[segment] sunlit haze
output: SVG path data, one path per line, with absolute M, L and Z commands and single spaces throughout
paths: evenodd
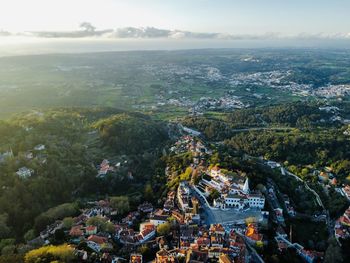
M 185 30 L 200 32 L 215 32 L 233 34 L 259 34 L 269 32 L 277 32 L 287 35 L 293 35 L 301 33 L 316 34 L 323 33 L 327 34 L 350 33 L 350 19 L 348 13 L 350 9 L 350 2 L 346 0 L 312 0 L 308 1 L 302 0 L 290 0 L 286 1 L 272 0 L 251 0 L 247 1 L 231 0 L 212 1 L 208 0 L 180 0 L 176 1 L 168 0 L 155 0 L 151 1 L 137 0 L 130 1 L 118 0 L 29 0 L 0 0 L 0 29 L 17 32 L 30 31 L 54 31 L 75 30 L 81 22 L 89 22 L 99 29 L 127 27 L 155 27 L 159 28 Z

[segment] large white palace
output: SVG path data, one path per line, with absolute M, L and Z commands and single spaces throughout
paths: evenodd
M 214 189 L 220 193 L 220 197 L 213 201 L 215 207 L 226 208 L 234 208 L 239 210 L 249 208 L 263 209 L 265 204 L 265 198 L 260 191 L 250 191 L 249 186 L 249 179 L 245 177 L 245 180 L 241 178 L 236 180 L 222 173 L 220 168 L 214 166 L 210 171 L 211 180 L 202 179 L 202 184 L 205 188 L 206 194 L 208 195 Z

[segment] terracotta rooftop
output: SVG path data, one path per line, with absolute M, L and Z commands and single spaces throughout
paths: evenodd
M 219 257 L 219 261 L 222 263 L 232 263 L 235 261 L 231 260 L 231 259 L 228 255 L 224 254 L 221 254 Z
M 221 169 L 217 166 L 215 166 L 210 170 L 219 171 Z
M 108 239 L 107 238 L 95 235 L 92 235 L 88 237 L 88 241 L 91 241 L 101 245 L 102 244 L 106 243 Z
M 92 226 L 87 226 L 86 229 L 86 231 L 94 231 L 98 228 L 96 226 L 90 225 Z
M 82 225 L 77 225 L 79 226 L 73 226 L 70 231 L 69 234 L 71 236 L 82 236 L 84 233 L 82 229 L 83 228 Z
M 258 230 L 256 225 L 252 224 L 249 224 L 246 231 L 246 236 L 255 241 L 261 241 L 263 239 L 263 235 L 259 234 Z

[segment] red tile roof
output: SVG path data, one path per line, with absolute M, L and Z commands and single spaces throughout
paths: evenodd
M 86 227 L 86 231 L 92 232 L 90 231 L 94 231 L 98 228 L 96 226 L 90 225 L 92 226 L 88 226 Z
M 71 236 L 82 236 L 84 233 L 82 229 L 83 228 L 82 225 L 77 225 L 79 226 L 73 226 L 70 231 L 69 234 Z
M 196 242 L 197 242 L 198 246 L 209 246 L 210 244 L 210 239 L 205 237 L 201 237 L 199 238 L 198 238 Z
M 246 231 L 246 236 L 255 241 L 261 241 L 263 239 L 263 235 L 259 234 L 258 230 L 256 225 L 252 224 L 249 224 Z
M 221 169 L 217 166 L 215 166 L 210 170 L 219 171 Z
M 108 239 L 107 238 L 95 235 L 92 235 L 88 237 L 88 241 L 91 241 L 101 245 L 102 244 L 106 243 Z
M 341 216 L 339 219 L 340 223 L 347 226 L 350 226 L 350 219 L 349 218 L 345 216 Z

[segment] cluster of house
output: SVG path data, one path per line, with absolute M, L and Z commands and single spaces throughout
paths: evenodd
M 248 73 L 238 73 L 231 76 L 230 83 L 232 86 L 243 85 L 247 85 L 268 86 L 272 88 L 275 88 L 279 90 L 283 90 L 288 91 L 295 95 L 300 96 L 306 96 L 310 94 L 312 86 L 309 84 L 298 83 L 286 81 L 285 77 L 289 76 L 292 72 L 288 70 L 286 71 L 281 71 L 277 70 L 275 71 L 260 72 Z M 248 91 L 251 91 L 250 87 L 245 89 Z
M 200 134 L 199 132 L 189 128 L 179 125 L 180 130 L 188 135 L 181 136 L 170 149 L 170 152 L 177 154 L 186 153 L 190 152 L 193 158 L 191 163 L 192 168 L 196 168 L 204 166 L 206 161 L 207 156 L 212 154 L 212 152 L 202 141 L 202 140 L 195 136 L 199 136 Z M 171 179 L 172 175 L 167 167 L 165 172 L 168 178 Z M 177 176 L 176 172 L 174 176 Z
M 199 201 L 196 197 L 192 196 L 191 197 L 190 189 L 188 183 L 184 181 L 185 182 L 180 182 L 177 192 L 177 203 L 178 207 L 181 211 L 183 214 L 183 218 L 180 222 L 187 222 L 185 223 L 191 222 L 197 224 L 201 223 L 200 222 L 199 207 Z
M 38 152 L 43 152 L 46 148 L 46 146 L 42 144 L 41 144 L 34 146 L 33 150 L 28 151 L 24 153 L 20 153 L 19 156 L 23 156 L 28 161 L 33 159 L 34 158 L 34 154 L 36 153 L 36 157 L 35 158 L 40 161 L 41 164 L 45 164 L 47 160 L 47 156 L 44 154 Z M 20 178 L 24 179 L 30 177 L 34 174 L 34 170 L 25 166 L 19 168 L 16 172 L 16 173 Z M 0 163 L 3 163 L 10 158 L 14 158 L 13 150 L 9 150 L 9 151 L 2 153 L 0 153 Z
M 143 256 L 135 252 L 139 246 L 146 246 L 160 249 L 156 254 L 155 262 L 160 263 L 176 262 L 185 257 L 185 262 L 207 262 L 218 261 L 223 263 L 236 262 L 247 262 L 251 254 L 247 248 L 251 244 L 257 244 L 263 241 L 263 236 L 259 231 L 259 225 L 255 223 L 244 225 L 212 224 L 208 226 L 204 225 L 199 214 L 200 203 L 210 208 L 228 210 L 242 214 L 247 209 L 253 209 L 259 211 L 265 207 L 265 196 L 259 191 L 250 191 L 248 178 L 242 174 L 232 174 L 216 166 L 209 169 L 205 166 L 205 158 L 210 152 L 200 140 L 189 135 L 182 137 L 171 150 L 176 153 L 190 151 L 194 157 L 192 167 L 193 169 L 201 167 L 202 179 L 195 185 L 186 181 L 180 182 L 176 190 L 168 192 L 161 209 L 154 209 L 153 205 L 147 202 L 139 205 L 137 211 L 131 211 L 118 222 L 114 220 L 118 212 L 111 207 L 109 200 L 105 200 L 89 203 L 91 208 L 83 210 L 82 214 L 74 218 L 72 228 L 67 232 L 71 243 L 78 244 L 82 241 L 86 242 L 87 246 L 109 262 L 111 257 L 108 251 L 113 248 L 113 244 L 117 243 L 130 254 L 130 262 L 143 263 Z M 270 184 L 265 192 L 267 201 L 272 202 L 272 206 L 278 218 L 278 211 L 283 220 L 283 211 L 278 202 L 273 186 Z M 311 258 L 311 252 L 306 250 L 298 244 L 291 244 L 283 234 L 277 234 L 276 240 L 281 247 L 298 246 L 297 251 L 305 258 Z M 108 172 L 112 172 L 120 167 L 120 163 L 114 166 L 107 160 L 103 160 L 99 167 L 98 177 L 104 177 Z M 42 235 L 43 239 L 53 235 L 55 231 L 63 226 L 62 221 L 50 226 Z M 113 231 L 108 230 L 100 225 L 91 223 L 92 216 L 102 219 L 112 227 Z M 167 237 L 160 236 L 159 226 L 166 223 L 171 225 L 171 231 Z M 284 195 L 284 201 L 287 211 L 291 216 L 295 213 L 288 197 Z M 81 260 L 85 260 L 89 257 L 87 251 L 75 249 Z M 209 203 L 210 197 L 213 192 L 218 192 L 218 197 L 213 200 L 213 208 Z M 168 168 L 165 173 L 170 177 Z M 140 221 L 139 228 L 136 227 Z
M 341 194 L 344 196 L 350 201 L 350 186 L 348 185 L 346 185 L 340 189 Z
M 66 233 L 69 237 L 71 244 L 78 244 L 81 242 L 86 242 L 86 245 L 92 250 L 97 253 L 101 252 L 102 250 L 107 251 L 111 251 L 113 248 L 113 235 L 109 232 L 108 232 L 99 225 L 89 224 L 88 219 L 95 217 L 99 218 L 114 225 L 108 216 L 113 212 L 107 200 L 92 202 L 93 207 L 88 209 L 84 209 L 80 215 L 72 218 L 72 226 Z M 32 240 L 28 241 L 28 245 L 36 247 L 49 244 L 50 242 L 50 238 L 54 236 L 57 230 L 61 230 L 65 228 L 64 221 L 58 220 L 52 224 L 47 226 L 45 230 L 41 232 L 39 236 Z M 76 255 L 78 255 L 80 259 L 86 260 L 88 255 L 87 251 L 76 249 Z M 109 253 L 104 253 L 100 256 L 109 258 L 110 257 Z
M 284 202 L 284 204 L 286 208 L 286 210 L 289 216 L 293 217 L 296 216 L 296 212 L 290 201 L 290 197 L 289 199 L 288 195 L 284 194 L 283 196 Z
M 136 247 L 143 244 L 148 243 L 154 243 L 156 235 L 157 226 L 166 223 L 168 219 L 172 214 L 172 210 L 175 205 L 170 203 L 174 201 L 175 194 L 172 192 L 168 194 L 168 198 L 164 205 L 164 209 L 160 209 L 154 210 L 153 205 L 146 202 L 138 206 L 138 211 L 134 211 L 129 213 L 126 217 L 122 219 L 120 223 L 115 225 L 116 234 L 115 235 L 115 240 L 120 242 L 120 243 L 130 247 Z M 146 215 L 147 221 L 141 222 L 139 227 L 139 231 L 136 231 L 131 227 L 135 225 L 136 221 L 140 219 L 140 214 Z
M 16 173 L 19 177 L 25 179 L 23 178 L 27 178 L 33 175 L 34 174 L 34 170 L 26 167 L 22 167 L 18 169 Z
M 211 150 L 208 149 L 201 140 L 192 136 L 193 135 L 185 135 L 180 138 L 170 149 L 170 151 L 177 154 L 186 152 L 190 152 L 193 154 L 194 158 L 193 163 L 197 165 L 198 165 L 203 158 L 205 154 L 211 154 Z M 185 132 L 193 134 L 197 134 L 198 132 L 194 130 L 190 129 L 186 127 L 182 127 Z
M 177 202 L 179 209 L 185 212 L 188 207 L 194 208 L 196 203 L 191 200 L 192 195 L 197 196 L 201 203 L 205 209 L 218 209 L 234 211 L 238 213 L 244 213 L 247 209 L 262 210 L 265 205 L 265 201 L 269 203 L 274 220 L 280 227 L 285 226 L 285 221 L 283 212 L 285 208 L 288 215 L 292 217 L 296 216 L 296 212 L 288 196 L 283 194 L 282 205 L 277 197 L 279 193 L 272 180 L 268 183 L 266 188 L 262 189 L 264 195 L 259 191 L 251 191 L 249 185 L 249 179 L 239 172 L 235 173 L 227 171 L 216 166 L 208 170 L 205 166 L 205 155 L 204 161 L 197 166 L 193 161 L 192 168 L 204 167 L 201 171 L 202 176 L 198 183 L 192 182 L 190 186 L 187 182 L 181 182 L 177 191 Z M 176 249 L 168 250 L 160 250 L 157 254 L 157 262 L 175 262 L 177 257 L 181 256 L 186 258 L 186 262 L 192 261 L 190 260 L 205 262 L 215 257 L 220 262 L 231 262 L 233 253 L 229 252 L 232 248 L 232 241 L 227 245 L 228 237 L 236 236 L 240 243 L 240 248 L 245 248 L 245 245 L 263 243 L 264 238 L 259 229 L 259 225 L 255 223 L 251 223 L 246 226 L 236 230 L 237 226 L 225 224 L 223 228 L 226 230 L 226 237 L 221 239 L 214 235 L 208 230 L 209 236 L 199 236 L 196 242 L 187 236 L 181 237 L 179 241 L 179 245 Z M 288 248 L 294 248 L 296 253 L 302 257 L 307 262 L 315 262 L 324 255 L 316 251 L 309 250 L 297 243 L 291 243 L 288 238 L 283 229 L 281 231 L 276 231 L 276 240 L 278 247 L 281 251 Z M 181 141 L 173 147 L 173 152 L 191 151 L 192 153 L 196 152 L 192 136 L 187 136 L 187 141 Z M 287 172 L 279 163 L 271 161 L 266 161 L 266 165 L 275 168 L 281 169 L 281 172 Z M 205 249 L 197 251 L 197 244 L 211 244 Z M 234 262 L 244 262 L 244 253 L 241 253 L 240 259 L 236 258 Z M 213 206 L 211 206 L 212 193 L 216 193 L 220 197 L 213 199 Z M 218 244 L 222 244 L 222 251 L 215 255 Z M 187 249 L 187 253 L 184 253 L 183 249 Z
M 267 193 L 266 198 L 267 196 L 267 201 L 273 212 L 272 214 L 273 220 L 274 221 L 279 224 L 284 224 L 285 219 L 284 218 L 283 213 L 283 209 L 276 195 L 276 190 L 272 180 L 268 178 L 267 185 Z M 285 204 L 288 209 L 288 206 L 291 207 L 290 202 L 288 197 L 288 200 L 285 196 Z M 290 207 L 290 212 L 293 213 L 294 208 L 292 211 Z
M 190 189 L 187 182 L 183 181 L 182 183 L 181 181 L 177 190 L 177 199 L 179 208 L 183 211 L 185 211 L 189 208 L 190 202 Z
M 175 238 L 174 243 L 179 244 L 170 249 L 166 246 L 162 247 L 156 254 L 155 262 L 159 263 L 178 262 L 178 258 L 184 258 L 186 262 L 210 262 L 211 260 L 215 260 L 219 262 L 239 262 L 246 262 L 247 252 L 245 241 L 243 236 L 232 229 L 231 231 L 226 231 L 222 225 L 218 224 L 213 224 L 208 228 L 195 225 L 180 225 L 179 237 Z
M 118 164 L 114 166 L 113 167 L 107 159 L 104 159 L 100 165 L 98 167 L 98 172 L 97 177 L 104 177 L 106 176 L 108 172 L 115 172 L 116 170 L 116 168 Z
M 138 211 L 148 212 L 148 220 L 140 224 L 140 231 L 137 232 L 130 228 L 129 224 L 120 224 L 116 225 L 116 240 L 123 244 L 134 248 L 143 244 L 147 245 L 152 244 L 156 241 L 160 249 L 156 254 L 155 262 L 176 262 L 180 258 L 185 258 L 190 261 L 196 261 L 207 262 L 212 259 L 222 260 L 219 262 L 245 262 L 246 254 L 245 235 L 252 240 L 262 240 L 262 235 L 258 234 L 256 225 L 252 225 L 248 226 L 247 231 L 242 230 L 238 231 L 234 229 L 225 229 L 221 224 L 213 224 L 209 228 L 202 226 L 198 212 L 199 208 L 199 201 L 194 197 L 189 197 L 189 191 L 187 183 L 181 183 L 177 191 L 170 191 L 162 209 L 158 209 L 154 211 L 152 206 L 146 202 L 138 207 Z M 171 232 L 172 238 L 170 243 L 166 241 L 161 237 L 156 238 L 157 226 L 168 222 L 170 219 L 176 221 L 179 230 Z M 142 255 L 133 253 L 130 258 L 130 262 L 142 262 Z M 181 205 L 179 200 L 183 200 Z
M 5 162 L 7 159 L 15 157 L 14 156 L 13 152 L 14 151 L 10 150 L 2 153 L 0 153 L 0 164 Z
M 280 226 L 279 226 L 276 232 L 275 240 L 277 244 L 278 250 L 281 252 L 285 251 L 288 249 L 293 249 L 300 257 L 304 259 L 305 262 L 311 263 L 320 262 L 323 258 L 324 254 L 325 253 L 312 250 L 306 249 L 301 245 L 298 243 L 293 243 L 288 239 L 288 235 L 285 233 L 284 229 Z
M 181 182 L 177 190 L 169 192 L 165 201 L 162 209 L 153 210 L 150 204 L 144 203 L 138 207 L 138 211 L 149 212 L 148 220 L 140 224 L 140 231 L 136 232 L 124 224 L 124 227 L 120 224 L 116 226 L 117 230 L 116 239 L 125 245 L 134 247 L 143 244 L 153 244 L 155 239 L 158 244 L 159 250 L 156 254 L 155 262 L 177 262 L 179 258 L 185 258 L 187 262 L 208 262 L 211 260 L 217 260 L 220 262 L 246 262 L 247 255 L 246 244 L 246 239 L 253 243 L 262 241 L 263 237 L 259 232 L 256 224 L 250 224 L 246 227 L 236 227 L 225 228 L 220 224 L 212 224 L 209 228 L 201 224 L 199 213 L 199 200 L 190 194 L 191 190 L 187 182 Z M 172 220 L 178 226 L 178 230 L 171 233 L 172 239 L 168 242 L 160 237 L 155 238 L 158 226 L 167 222 Z M 132 254 L 130 258 L 130 262 L 142 262 L 142 256 L 139 254 Z
M 95 176 L 99 178 L 103 178 L 109 173 L 113 173 L 115 172 L 122 167 L 122 163 L 120 162 L 118 162 L 114 165 L 112 165 L 110 161 L 106 159 L 104 159 L 101 163 L 101 164 L 96 167 L 98 171 L 97 176 Z M 131 180 L 134 179 L 132 173 L 129 171 L 127 174 L 127 178 Z M 127 164 L 127 160 L 126 159 L 123 163 L 123 164 Z
M 73 223 L 70 229 L 66 231 L 71 244 L 78 244 L 84 241 L 90 249 L 107 260 L 102 262 L 116 262 L 116 256 L 111 254 L 115 241 L 132 249 L 128 251 L 134 251 L 134 248 L 149 241 L 155 243 L 156 229 L 157 226 L 166 222 L 172 213 L 166 213 L 162 210 L 154 211 L 153 205 L 147 202 L 140 204 L 137 211 L 131 211 L 123 218 L 119 222 L 113 221 L 113 215 L 117 214 L 115 210 L 111 207 L 109 200 L 102 200 L 87 203 L 92 208 L 84 209 L 79 216 L 72 218 Z M 49 244 L 50 237 L 54 235 L 57 230 L 64 228 L 64 222 L 58 219 L 54 224 L 47 226 L 47 229 L 41 232 L 40 236 L 29 242 L 30 245 L 39 246 Z M 75 252 L 81 260 L 87 260 L 89 252 L 77 248 Z M 131 227 L 135 225 L 135 222 L 146 215 L 150 219 L 141 223 L 139 231 L 135 231 Z M 88 220 L 95 217 L 100 222 L 108 223 L 112 229 L 106 230 L 103 224 L 97 223 Z M 142 261 L 142 256 L 136 254 L 131 254 L 135 261 L 140 256 Z
M 78 244 L 84 240 L 89 248 L 96 252 L 100 252 L 102 249 L 109 250 L 113 248 L 112 242 L 113 236 L 109 233 L 103 230 L 101 226 L 92 225 L 92 224 L 88 225 L 88 219 L 94 217 L 100 218 L 110 222 L 110 218 L 108 217 L 114 210 L 111 208 L 108 200 L 101 200 L 94 203 L 93 208 L 87 209 L 83 211 L 83 213 L 78 216 L 73 218 L 73 224 L 68 234 L 71 242 L 75 244 Z
M 110 255 L 106 252 L 113 248 L 113 243 L 117 242 L 128 248 L 128 252 L 135 251 L 135 248 L 143 244 L 155 246 L 156 244 L 156 234 L 157 226 L 165 223 L 172 214 L 170 210 L 167 212 L 162 209 L 159 209 L 155 211 L 153 205 L 147 202 L 145 202 L 139 205 L 137 211 L 131 211 L 123 218 L 118 222 L 116 222 L 111 219 L 115 212 L 111 207 L 108 200 L 100 200 L 102 201 L 94 202 L 93 208 L 85 210 L 82 214 L 75 218 L 73 218 L 74 223 L 69 232 L 71 242 L 76 244 L 85 241 L 88 247 L 97 253 L 110 258 Z M 103 218 L 113 225 L 113 234 L 107 233 L 103 231 L 97 226 L 87 224 L 89 218 L 98 217 Z M 142 262 L 142 255 L 133 252 L 130 257 L 130 262 Z M 140 223 L 139 231 L 135 231 L 132 227 L 136 225 L 136 222 L 145 217 L 149 219 Z M 86 257 L 85 251 L 80 251 L 81 258 Z M 167 198 L 174 199 L 175 195 L 170 193 Z M 113 261 L 105 261 L 108 262 L 115 262 Z
M 219 191 L 220 197 L 213 201 L 213 207 L 220 208 L 224 209 L 228 208 L 232 208 L 240 210 L 251 208 L 258 209 L 263 209 L 265 204 L 265 198 L 260 191 L 250 191 L 249 186 L 249 178 L 234 178 L 225 174 L 218 166 L 214 166 L 210 171 L 209 174 L 211 178 L 207 179 L 202 178 L 199 183 L 196 187 L 206 198 L 209 197 L 213 190 Z
M 216 209 L 221 208 L 225 210 L 229 208 L 237 210 L 237 213 L 241 213 L 245 209 L 253 208 L 260 211 L 265 205 L 265 197 L 258 191 L 251 191 L 249 188 L 249 180 L 242 174 L 238 178 L 230 175 L 224 169 L 220 169 L 217 165 L 207 170 L 206 163 L 206 157 L 211 155 L 211 151 L 197 138 L 189 135 L 182 137 L 171 149 L 174 153 L 191 152 L 194 157 L 191 167 L 196 170 L 200 174 L 205 174 L 198 183 L 184 181 L 180 182 L 176 192 L 176 202 L 178 209 L 172 209 L 172 217 L 176 219 L 180 225 L 180 234 L 173 239 L 175 243 L 175 249 L 162 249 L 157 253 L 156 262 L 175 262 L 178 257 L 185 257 L 187 262 L 194 261 L 207 262 L 213 259 L 223 262 L 239 262 L 246 262 L 247 253 L 246 246 L 247 241 L 255 244 L 263 240 L 263 235 L 259 232 L 258 225 L 254 223 L 245 226 L 213 224 L 209 229 L 201 225 L 201 219 L 198 212 L 200 202 L 205 208 Z M 213 201 L 214 206 L 209 205 L 210 195 L 214 190 L 219 193 L 219 197 Z M 174 195 L 171 191 L 169 194 Z M 197 161 L 195 157 L 199 157 Z
M 139 232 L 137 232 L 127 226 L 123 225 L 117 225 L 116 230 L 116 239 L 120 241 L 121 244 L 135 246 L 143 244 L 148 241 L 155 237 L 156 233 L 156 227 L 153 223 L 149 222 L 144 222 L 140 224 L 140 227 Z
M 35 146 L 33 150 L 27 151 L 26 152 L 22 154 L 28 161 L 34 159 L 34 158 L 40 162 L 41 164 L 45 164 L 47 161 L 47 155 L 44 153 L 43 152 L 46 148 L 46 146 L 42 144 L 38 144 L 40 145 Z
M 322 97 L 329 98 L 338 97 L 342 97 L 346 96 L 350 94 L 350 85 L 329 85 L 327 86 L 318 88 L 317 90 L 313 91 L 313 94 Z
M 328 167 L 325 167 L 324 171 L 320 171 L 316 170 L 314 172 L 318 177 L 319 182 L 326 184 L 328 184 L 330 186 L 336 186 L 337 184 L 337 180 L 335 176 L 331 171 L 332 171 L 332 169 Z
M 47 147 L 43 144 L 39 144 L 35 146 L 32 151 L 28 151 L 24 153 L 24 157 L 28 160 L 32 160 L 34 157 L 34 153 L 37 153 L 36 155 L 36 159 L 40 161 L 41 164 L 45 164 L 47 160 L 47 158 L 46 154 L 38 153 L 40 152 L 44 151 L 46 148 Z M 17 170 L 16 174 L 21 178 L 26 178 L 30 177 L 34 174 L 34 170 L 29 168 L 25 166 L 22 167 Z
M 341 239 L 345 240 L 350 238 L 350 207 L 349 207 L 340 218 L 338 218 L 335 224 L 334 230 L 335 232 L 335 236 L 337 240 Z
M 193 105 L 192 106 L 189 111 L 190 113 L 195 114 L 201 113 L 207 110 L 212 110 L 219 109 L 224 110 L 237 109 L 241 109 L 246 107 L 250 105 L 242 102 L 241 98 L 230 93 L 228 93 L 223 96 L 219 98 L 207 97 L 202 97 Z

